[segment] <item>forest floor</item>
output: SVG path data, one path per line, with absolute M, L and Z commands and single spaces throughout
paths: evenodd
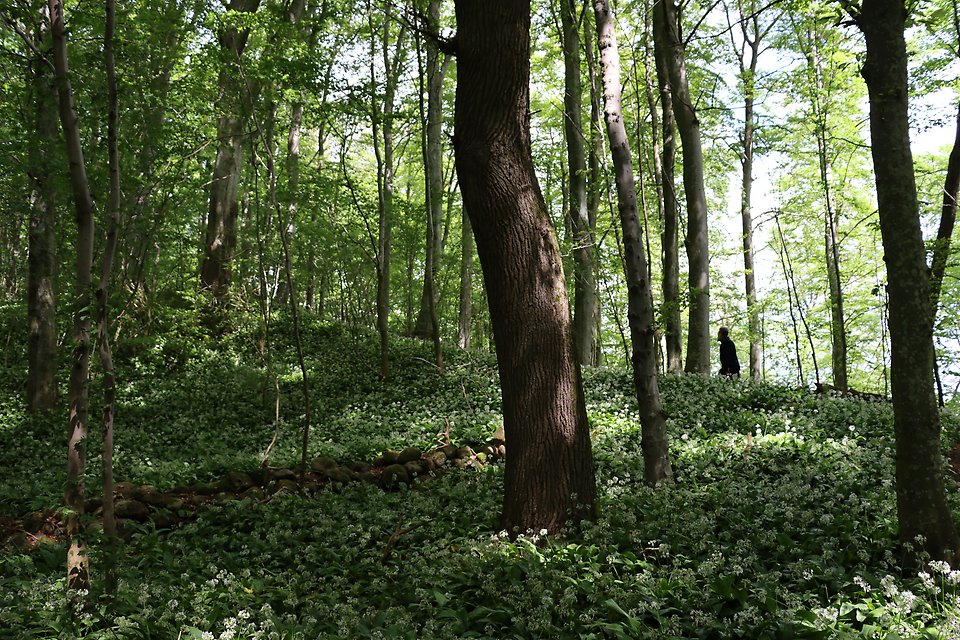
M 58 526 L 65 475 L 65 410 L 40 418 L 22 409 L 24 354 L 8 346 L 0 376 L 0 575 L 0 638 L 465 638 L 960 638 L 960 573 L 935 563 L 919 573 L 904 573 L 898 562 L 891 409 L 887 403 L 817 396 L 801 389 L 696 376 L 662 378 L 676 485 L 654 489 L 645 486 L 636 403 L 628 371 L 605 367 L 584 372 L 599 491 L 599 516 L 575 536 L 544 539 L 532 531 L 512 542 L 497 526 L 504 477 L 496 436 L 501 420 L 495 359 L 488 354 L 448 351 L 445 373 L 430 365 L 430 345 L 397 338 L 392 352 L 393 376 L 381 383 L 374 336 L 307 320 L 304 335 L 313 406 L 307 482 L 298 482 L 303 405 L 289 322 L 279 321 L 267 350 L 254 322 L 214 340 L 185 314 L 171 317 L 149 336 L 119 340 L 116 349 L 118 392 L 115 467 L 119 499 L 143 506 L 124 526 L 118 598 L 109 606 L 77 612 L 64 607 L 65 550 Z M 100 428 L 91 430 L 86 482 L 91 510 L 96 510 Z M 89 528 L 94 590 L 102 583 L 101 547 L 95 524 Z M 960 438 L 960 422 L 950 412 L 944 413 L 944 453 Z M 99 416 L 99 376 L 94 372 L 91 417 Z M 948 479 L 949 499 L 960 514 L 957 486 Z M 260 463 L 279 425 L 267 470 Z M 278 423 L 274 379 L 280 386 Z

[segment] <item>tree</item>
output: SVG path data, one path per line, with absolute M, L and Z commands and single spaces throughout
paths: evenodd
M 221 300 L 227 292 L 232 278 L 232 264 L 236 241 L 236 228 L 239 209 L 238 194 L 240 175 L 243 162 L 243 119 L 240 106 L 241 86 L 238 86 L 236 69 L 247 43 L 249 30 L 225 25 L 218 33 L 218 41 L 224 57 L 219 75 L 220 111 L 217 127 L 218 148 L 210 185 L 210 193 L 203 258 L 200 270 L 200 283 L 202 288 L 210 290 L 216 300 Z M 259 6 L 261 0 L 231 0 L 228 8 L 229 12 L 254 13 Z
M 749 323 L 749 366 L 751 379 L 758 381 L 762 378 L 760 316 L 756 290 L 756 277 L 754 259 L 753 219 L 752 208 L 753 170 L 755 151 L 756 118 L 755 109 L 757 89 L 757 71 L 764 40 L 779 18 L 778 14 L 771 19 L 761 21 L 763 12 L 757 6 L 754 0 L 736 2 L 740 35 L 739 43 L 734 35 L 735 31 L 731 18 L 730 7 L 726 8 L 727 19 L 732 46 L 738 61 L 740 82 L 744 101 L 744 113 L 741 137 L 742 153 L 740 158 L 742 171 L 741 186 L 741 219 L 746 303 Z
M 657 350 L 651 286 L 643 244 L 643 229 L 640 225 L 637 206 L 637 197 L 629 145 L 622 109 L 619 55 L 612 15 L 607 0 L 594 0 L 605 109 L 604 113 L 614 169 L 619 216 L 623 232 L 624 254 L 628 296 L 628 317 L 632 346 L 631 362 L 642 427 L 642 448 L 644 457 L 646 482 L 652 485 L 672 481 L 672 476 L 665 416 L 661 403 L 657 370 Z
M 564 134 L 567 150 L 568 214 L 573 236 L 574 279 L 575 285 L 573 323 L 575 350 L 582 365 L 596 365 L 595 329 L 598 304 L 594 268 L 595 238 L 588 205 L 587 180 L 587 165 L 582 110 L 583 95 L 581 77 L 580 8 L 582 4 L 576 0 L 560 0 L 561 35 L 564 63 Z
M 907 12 L 902 0 L 864 0 L 859 7 L 848 1 L 842 2 L 866 38 L 866 58 L 861 71 L 867 86 L 870 105 L 871 140 L 882 238 L 888 279 L 891 344 L 891 376 L 897 456 L 896 461 L 897 504 L 900 544 L 914 551 L 907 556 L 913 565 L 921 562 L 921 551 L 934 560 L 955 561 L 960 544 L 946 497 L 940 450 L 940 421 L 933 385 L 933 349 L 929 275 L 926 268 L 909 135 L 906 44 L 903 36 Z
M 59 115 L 68 157 L 77 228 L 75 297 L 73 307 L 73 349 L 69 388 L 69 416 L 67 481 L 64 501 L 69 513 L 66 519 L 66 532 L 69 540 L 67 555 L 67 589 L 80 591 L 89 588 L 89 560 L 86 549 L 80 538 L 80 520 L 84 512 L 84 492 L 83 477 L 86 461 L 86 438 L 88 430 L 88 386 L 91 316 L 91 286 L 94 240 L 94 207 L 86 171 L 70 76 L 62 0 L 49 0 L 48 6 L 53 46 L 53 57 L 58 96 Z
M 686 45 L 681 35 L 681 25 L 677 9 L 672 0 L 661 0 L 655 4 L 653 22 L 655 48 L 661 51 L 671 90 L 673 109 L 682 146 L 684 187 L 687 207 L 687 232 L 685 244 L 689 267 L 689 313 L 687 351 L 684 370 L 689 373 L 708 373 L 710 368 L 710 353 L 711 335 L 709 323 L 710 301 L 707 205 L 704 178 L 704 164 L 699 120 L 689 88 L 684 50 Z
M 456 0 L 458 80 L 456 94 L 454 150 L 464 204 L 470 216 L 485 281 L 501 381 L 505 435 L 511 452 L 506 464 L 502 525 L 512 534 L 544 530 L 552 534 L 593 514 L 596 492 L 590 439 L 578 363 L 574 354 L 562 266 L 558 246 L 533 167 L 529 126 L 530 0 L 506 0 L 494 4 L 481 0 Z
M 33 133 L 30 139 L 28 170 L 30 185 L 29 243 L 27 280 L 28 334 L 28 360 L 27 405 L 31 411 L 46 411 L 54 409 L 58 399 L 56 375 L 57 365 L 56 284 L 57 259 L 55 189 L 52 156 L 57 135 L 57 99 L 50 59 L 50 21 L 42 11 L 37 16 L 30 63 L 30 74 L 34 121 L 31 125 Z
M 394 212 L 394 182 L 395 178 L 394 129 L 395 97 L 405 55 L 404 42 L 405 28 L 400 30 L 395 39 L 391 36 L 391 3 L 385 3 L 382 24 L 378 26 L 374 23 L 373 5 L 368 1 L 368 20 L 370 31 L 370 56 L 371 104 L 370 115 L 377 169 L 378 217 L 378 232 L 376 250 L 377 289 L 376 306 L 377 326 L 380 337 L 381 376 L 386 379 L 389 375 L 389 330 L 391 262 L 391 240 Z M 382 95 L 377 90 L 378 84 L 375 62 L 379 58 L 384 75 Z M 377 51 L 377 31 L 378 27 L 380 31 L 380 51 Z

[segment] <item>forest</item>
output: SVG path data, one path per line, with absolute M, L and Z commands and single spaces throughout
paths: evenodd
M 625 638 L 960 638 L 960 395 L 960 273 L 952 242 L 960 183 L 960 5 L 954 0 L 278 0 L 8 0 L 0 18 L 0 639 Z M 728 332 L 740 359 L 731 370 Z

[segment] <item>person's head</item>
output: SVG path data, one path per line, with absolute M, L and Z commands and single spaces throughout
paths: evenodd
M 718 335 L 716 339 L 721 340 L 729 336 L 729 330 L 726 326 L 721 326 L 718 331 Z

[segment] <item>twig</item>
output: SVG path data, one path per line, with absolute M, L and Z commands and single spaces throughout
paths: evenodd
M 381 560 L 381 564 L 385 565 L 389 559 L 395 545 L 400 536 L 411 532 L 429 523 L 430 520 L 423 521 L 405 528 L 401 528 L 404 521 L 400 520 L 397 525 L 394 531 L 390 536 L 384 549 Z

